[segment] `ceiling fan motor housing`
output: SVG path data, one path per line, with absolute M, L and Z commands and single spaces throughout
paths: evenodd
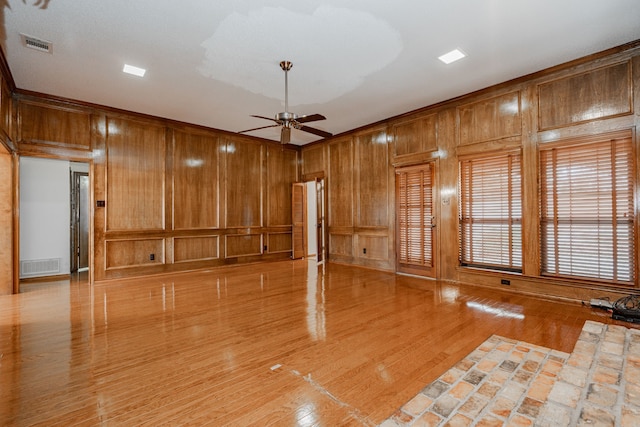
M 281 112 L 276 114 L 275 121 L 280 121 L 286 123 L 297 119 L 297 114 L 285 111 L 286 112 Z

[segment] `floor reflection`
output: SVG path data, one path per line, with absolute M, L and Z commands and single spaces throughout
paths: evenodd
M 307 291 L 306 298 L 306 316 L 307 328 L 310 336 L 313 341 L 324 341 L 326 337 L 325 292 L 325 279 L 324 274 L 318 275 L 318 269 L 324 267 L 324 265 L 318 266 L 315 260 L 308 260 L 306 287 Z

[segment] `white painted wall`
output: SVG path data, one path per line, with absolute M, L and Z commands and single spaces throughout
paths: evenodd
M 20 261 L 56 258 L 61 258 L 60 274 L 70 274 L 70 188 L 69 177 L 70 165 L 68 161 L 24 157 L 20 157 Z
M 317 220 L 317 216 L 316 181 L 306 182 L 307 206 L 307 256 L 317 256 L 317 232 L 316 228 Z

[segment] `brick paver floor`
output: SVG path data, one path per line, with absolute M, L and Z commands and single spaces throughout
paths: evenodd
M 587 321 L 571 355 L 566 353 L 494 335 L 423 390 L 383 423 L 380 427 L 415 426 L 536 426 L 544 427 L 585 426 L 618 426 L 623 427 L 640 426 L 640 330 Z

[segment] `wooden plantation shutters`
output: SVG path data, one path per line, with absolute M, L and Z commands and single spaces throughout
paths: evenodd
M 541 184 L 541 240 L 542 274 L 560 277 L 569 277 L 597 279 L 618 284 L 634 284 L 636 265 L 634 202 L 635 174 L 635 159 L 631 136 L 627 133 L 613 138 L 550 144 L 540 150 Z
M 430 276 L 435 276 L 433 238 L 434 231 L 433 227 L 434 221 L 432 194 L 433 188 L 433 166 L 430 162 L 423 165 L 401 168 L 396 170 L 396 187 L 397 247 L 396 251 L 398 270 L 402 272 Z
M 472 157 L 460 160 L 460 201 L 459 205 L 460 247 L 460 265 L 510 271 L 522 272 L 521 157 L 519 151 Z

